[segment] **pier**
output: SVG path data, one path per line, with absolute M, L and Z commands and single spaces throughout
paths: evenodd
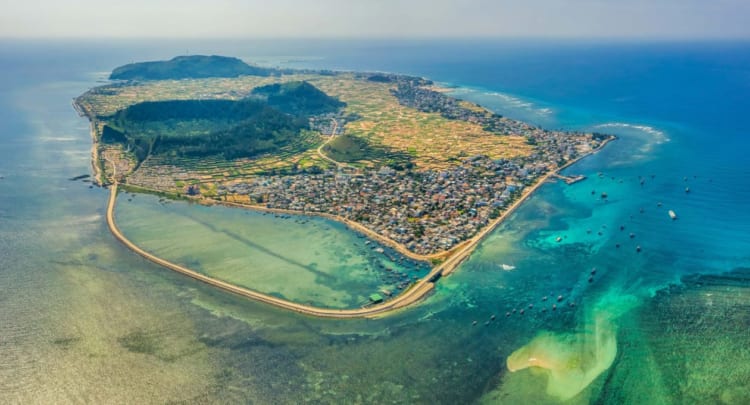
M 582 175 L 580 175 L 568 176 L 557 173 L 553 173 L 552 177 L 556 178 L 565 182 L 566 184 L 571 185 L 578 182 L 582 181 L 586 179 L 586 176 Z

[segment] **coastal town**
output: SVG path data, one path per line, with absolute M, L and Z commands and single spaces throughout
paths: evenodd
M 473 121 L 500 133 L 520 133 L 536 146 L 535 154 L 515 159 L 491 159 L 482 154 L 458 159 L 452 167 L 442 170 L 396 170 L 390 167 L 368 168 L 337 167 L 323 171 L 303 172 L 287 175 L 259 176 L 248 181 L 239 181 L 219 186 L 218 197 L 223 200 L 230 196 L 247 196 L 249 203 L 272 209 L 288 210 L 308 214 L 324 213 L 353 221 L 419 255 L 432 255 L 450 250 L 473 236 L 499 215 L 528 187 L 534 184 L 540 177 L 597 148 L 608 138 L 598 134 L 585 134 L 543 130 L 519 121 L 507 119 L 483 109 L 470 109 L 463 106 L 455 99 L 421 86 L 431 84 L 418 79 L 378 76 L 384 80 L 400 81 L 394 93 L 401 103 L 423 111 L 438 112 L 452 119 Z
M 465 159 L 462 164 L 450 170 L 419 172 L 398 171 L 385 167 L 375 170 L 358 170 L 348 169 L 330 170 L 317 174 L 302 174 L 282 176 L 261 176 L 252 180 L 219 187 L 219 195 L 248 195 L 251 202 L 269 208 L 297 211 L 308 214 L 324 213 L 342 217 L 359 223 L 382 236 L 401 244 L 414 253 L 425 255 L 448 250 L 472 236 L 500 213 L 524 187 L 531 183 L 547 169 L 533 165 L 524 166 L 508 161 L 493 161 L 481 156 Z
M 281 171 L 269 171 L 236 179 L 192 181 L 196 174 L 179 167 L 145 165 L 125 179 L 127 184 L 162 191 L 172 191 L 176 182 L 184 184 L 178 191 L 184 196 L 206 202 L 226 201 L 259 208 L 291 211 L 307 215 L 325 215 L 356 223 L 370 231 L 420 257 L 443 256 L 475 235 L 501 214 L 529 187 L 534 185 L 544 176 L 554 172 L 564 165 L 599 148 L 609 137 L 604 135 L 545 130 L 523 122 L 503 117 L 477 105 L 453 98 L 434 88 L 429 80 L 407 76 L 378 74 L 369 76 L 361 74 L 357 79 L 389 84 L 392 95 L 400 105 L 430 114 L 436 113 L 450 120 L 467 122 L 481 126 L 491 137 L 522 136 L 532 152 L 509 158 L 492 158 L 493 150 L 469 156 L 460 151 L 446 163 L 431 168 L 412 164 L 347 164 L 337 162 L 325 154 L 322 147 L 317 149 L 324 164 Z M 310 119 L 310 128 L 322 134 L 326 142 L 346 134 L 346 122 L 357 122 L 356 114 L 329 113 Z M 209 181 L 213 185 L 206 194 L 206 185 Z M 122 160 L 112 159 L 121 165 Z
M 75 100 L 75 108 L 91 122 L 93 182 L 111 188 L 106 220 L 114 236 L 133 251 L 156 264 L 235 294 L 308 315 L 339 318 L 379 316 L 415 303 L 431 291 L 437 281 L 457 268 L 486 236 L 545 181 L 556 178 L 571 183 L 584 177 L 561 175 L 560 170 L 598 150 L 615 137 L 604 134 L 548 130 L 497 114 L 475 103 L 451 97 L 449 91 L 424 78 L 384 73 L 270 71 L 268 76 L 240 76 L 235 78 L 139 81 L 118 82 L 92 89 Z M 289 219 L 291 215 L 320 216 L 341 222 L 365 238 L 370 249 L 389 257 L 389 247 L 410 260 L 429 262 L 432 268 L 424 276 L 390 273 L 388 283 L 361 308 L 341 310 L 304 305 L 248 289 L 193 270 L 147 252 L 124 236 L 114 220 L 118 191 L 156 193 L 165 205 L 168 198 L 188 199 L 206 205 L 220 204 L 263 211 Z M 183 67 L 160 61 L 180 75 Z M 238 64 L 234 59 L 219 58 L 213 62 Z M 136 64 L 134 69 L 150 69 Z
M 536 163 L 533 159 L 505 160 L 493 160 L 481 155 L 465 158 L 451 169 L 422 171 L 397 171 L 389 167 L 367 170 L 348 168 L 329 169 L 321 173 L 301 173 L 292 175 L 260 176 L 249 181 L 240 181 L 218 187 L 219 198 L 236 195 L 248 196 L 250 203 L 269 208 L 296 211 L 307 214 L 323 213 L 341 217 L 361 224 L 380 235 L 401 244 L 414 254 L 429 255 L 448 250 L 473 236 L 506 209 L 525 188 L 531 186 L 542 176 L 557 168 L 557 161 L 567 162 L 579 156 L 575 148 L 540 152 L 549 159 Z M 600 141 L 591 140 L 586 146 L 593 149 L 598 147 Z M 547 133 L 553 139 L 556 133 Z

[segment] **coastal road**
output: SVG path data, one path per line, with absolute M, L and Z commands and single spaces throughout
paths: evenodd
M 114 237 L 129 249 L 148 260 L 159 265 L 225 291 L 280 308 L 311 316 L 330 318 L 355 318 L 372 317 L 385 314 L 399 309 L 414 303 L 423 297 L 433 288 L 432 284 L 423 279 L 406 292 L 393 299 L 377 305 L 356 309 L 342 309 L 320 308 L 296 303 L 231 284 L 197 272 L 156 256 L 144 250 L 132 242 L 122 234 L 116 224 L 114 214 L 119 184 L 115 183 L 110 188 L 110 194 L 106 216 L 108 226 Z
M 110 196 L 108 204 L 106 218 L 109 229 L 116 239 L 128 248 L 151 262 L 231 293 L 235 294 L 280 308 L 311 316 L 329 318 L 362 318 L 383 316 L 404 308 L 421 300 L 434 288 L 434 282 L 441 276 L 450 274 L 454 270 L 469 256 L 483 239 L 502 222 L 545 182 L 561 170 L 573 164 L 582 158 L 598 151 L 612 139 L 609 139 L 592 152 L 572 161 L 540 178 L 535 185 L 525 190 L 521 197 L 516 201 L 499 217 L 468 241 L 444 262 L 431 270 L 429 274 L 415 283 L 411 287 L 394 298 L 376 305 L 355 309 L 338 309 L 314 307 L 293 302 L 234 285 L 197 272 L 156 256 L 140 248 L 124 236 L 116 225 L 114 212 L 117 198 L 118 185 L 116 177 L 110 189 Z
M 144 250 L 125 237 L 116 225 L 114 212 L 116 204 L 118 188 L 117 181 L 110 188 L 110 196 L 107 209 L 106 219 L 109 228 L 114 237 L 129 249 L 148 260 L 159 265 L 228 292 L 284 309 L 311 316 L 330 318 L 361 318 L 382 316 L 411 305 L 421 300 L 434 288 L 434 278 L 443 275 L 447 275 L 460 265 L 473 251 L 477 244 L 526 199 L 535 190 L 549 178 L 551 174 L 541 179 L 536 185 L 529 190 L 500 217 L 495 220 L 443 263 L 433 268 L 429 274 L 415 283 L 409 289 L 392 299 L 376 305 L 355 309 L 336 309 L 308 306 L 265 294 L 222 281 L 171 262 L 154 255 Z

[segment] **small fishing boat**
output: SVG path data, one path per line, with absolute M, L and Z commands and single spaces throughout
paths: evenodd
M 668 213 L 670 217 L 672 220 L 676 220 L 677 219 L 677 215 L 676 214 L 673 210 L 669 210 Z

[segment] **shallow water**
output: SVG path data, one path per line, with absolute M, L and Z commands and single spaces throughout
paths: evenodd
M 275 403 L 559 403 L 559 398 L 547 394 L 548 376 L 537 367 L 508 373 L 506 357 L 546 331 L 554 336 L 587 336 L 591 319 L 607 308 L 618 347 L 614 363 L 567 403 L 747 403 L 748 277 L 691 278 L 693 273 L 715 274 L 750 267 L 750 213 L 744 209 L 750 190 L 744 158 L 747 102 L 738 96 L 749 91 L 741 73 L 749 68 L 747 48 L 721 48 L 581 46 L 562 47 L 573 56 L 560 61 L 543 43 L 524 47 L 499 43 L 282 43 L 190 43 L 190 51 L 301 60 L 283 65 L 400 71 L 428 76 L 442 82 L 467 85 L 463 97 L 476 98 L 501 113 L 549 126 L 614 131 L 621 139 L 567 171 L 589 177 L 573 186 L 556 183 L 545 186 L 485 240 L 458 271 L 439 282 L 435 293 L 418 306 L 384 319 L 337 321 L 302 317 L 226 294 L 153 265 L 121 247 L 108 232 L 104 219 L 107 192 L 67 179 L 89 171 L 89 125 L 70 108 L 70 100 L 96 83 L 102 72 L 129 61 L 182 54 L 186 43 L 1 43 L 0 58 L 5 74 L 0 80 L 0 318 L 0 403 L 138 402 Z M 332 306 L 352 306 L 383 282 L 375 272 L 360 272 L 381 257 L 362 247 L 364 241 L 343 226 L 318 219 L 301 224 L 243 211 L 175 203 L 160 205 L 154 197 L 120 195 L 117 221 L 127 235 L 164 256 L 269 292 Z M 660 68 L 630 79 L 622 86 L 623 77 L 643 64 Z M 268 265 L 285 274 L 283 285 L 262 271 Z M 559 69 L 568 59 L 581 62 L 580 70 Z M 673 208 L 681 218 L 672 222 L 665 212 Z M 569 359 L 587 359 L 572 348 Z M 735 67 L 733 75 L 715 67 Z M 296 231 L 291 241 L 280 238 Z
M 426 275 L 430 266 L 426 263 L 409 260 L 391 249 L 368 240 L 337 222 L 317 217 L 303 216 L 282 216 L 232 208 L 199 206 L 184 202 L 160 201 L 157 197 L 120 194 L 116 215 L 122 231 L 136 244 L 159 256 L 225 281 L 297 302 L 332 308 L 357 308 L 369 303 L 369 294 L 387 292 L 395 295 L 413 281 Z

